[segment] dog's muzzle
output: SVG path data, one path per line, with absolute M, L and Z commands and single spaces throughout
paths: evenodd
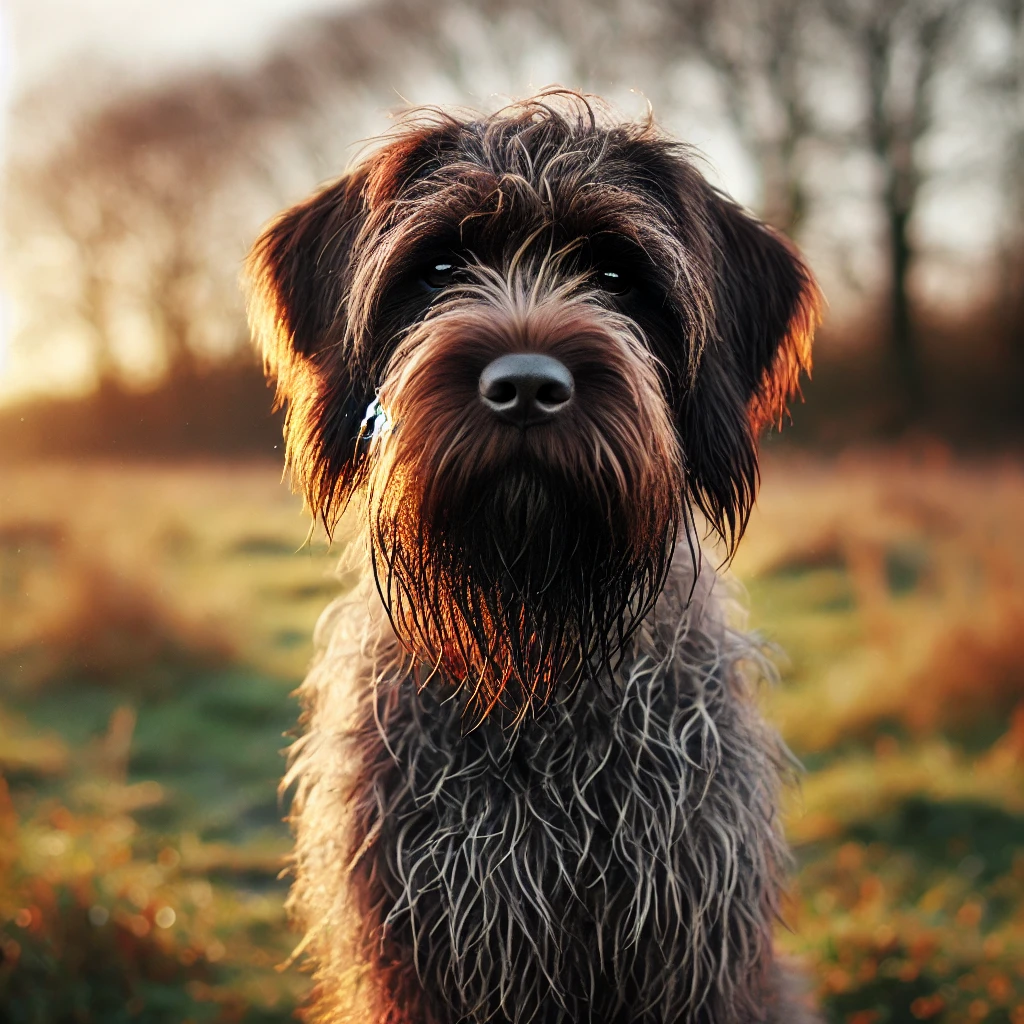
M 486 366 L 479 379 L 479 393 L 482 403 L 501 420 L 523 428 L 549 422 L 569 406 L 574 396 L 574 380 L 571 372 L 563 363 L 553 357 L 537 353 L 512 353 L 497 358 Z

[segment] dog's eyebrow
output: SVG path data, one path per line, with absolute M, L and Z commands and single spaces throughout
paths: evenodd
M 669 250 L 678 249 L 682 243 L 667 236 L 664 230 L 664 205 L 660 197 L 638 186 L 639 182 L 610 182 L 597 177 L 575 183 L 570 191 L 560 193 L 546 174 L 537 182 L 513 168 L 497 173 L 470 160 L 457 160 L 432 170 L 430 174 L 409 184 L 391 206 L 390 227 L 398 228 L 397 221 L 404 221 L 405 228 L 418 234 L 421 228 L 443 234 L 446 227 L 455 235 L 470 221 L 506 216 L 519 219 L 519 224 L 528 231 L 538 222 L 563 225 L 584 238 L 602 234 L 619 236 L 639 246 L 648 255 L 654 266 L 676 263 Z M 561 156 L 577 155 L 575 151 Z
M 598 249 L 594 261 L 629 262 L 631 271 L 690 327 L 689 350 L 700 351 L 706 331 L 709 283 L 700 279 L 701 254 L 688 251 L 684 234 L 671 228 L 676 220 L 670 199 L 674 179 L 670 155 L 656 147 L 639 160 L 625 152 L 622 139 L 577 137 L 544 147 L 541 157 L 518 132 L 498 146 L 467 126 L 462 126 L 457 139 L 450 133 L 422 137 L 405 149 L 400 160 L 386 160 L 393 193 L 388 201 L 375 205 L 363 228 L 359 247 L 366 255 L 348 293 L 352 324 L 360 324 L 364 332 L 375 319 L 381 283 L 410 272 L 435 249 L 469 250 L 486 262 L 503 261 L 530 236 L 551 233 L 550 243 L 562 251 L 576 243 Z

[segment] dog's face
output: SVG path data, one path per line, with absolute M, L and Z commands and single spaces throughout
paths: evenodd
M 347 176 L 280 216 L 257 241 L 249 262 L 252 326 L 287 407 L 288 458 L 313 510 L 330 525 L 356 491 L 364 497 L 373 566 L 396 632 L 420 663 L 470 692 L 466 707 L 474 720 L 494 711 L 513 722 L 548 698 L 556 683 L 606 670 L 662 588 L 675 540 L 698 509 L 730 545 L 738 538 L 752 503 L 757 476 L 756 437 L 761 425 L 780 416 L 808 359 L 819 299 L 813 279 L 790 246 L 709 186 L 681 150 L 646 124 L 601 126 L 582 97 L 545 96 L 473 122 L 446 117 L 410 124 Z

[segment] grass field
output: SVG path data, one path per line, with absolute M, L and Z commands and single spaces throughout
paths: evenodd
M 222 465 L 180 467 L 48 466 L 0 471 L 0 1019 L 14 1024 L 290 1021 L 308 983 L 287 961 L 296 939 L 285 927 L 279 871 L 289 844 L 275 790 L 295 706 L 289 695 L 310 656 L 312 623 L 327 600 L 350 582 L 331 575 L 336 557 L 320 539 L 306 545 L 307 523 L 272 465 Z M 901 1024 L 918 1020 L 1024 1024 L 1024 468 L 1018 463 L 959 464 L 936 452 L 858 454 L 831 461 L 776 454 L 765 466 L 761 503 L 733 568 L 748 590 L 752 624 L 783 649 L 783 681 L 764 701 L 808 771 L 786 817 L 799 862 L 780 945 L 809 966 L 817 995 L 835 1024 Z

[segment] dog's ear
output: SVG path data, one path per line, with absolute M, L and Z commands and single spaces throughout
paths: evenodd
M 251 249 L 245 268 L 250 328 L 263 356 L 266 374 L 277 383 L 277 405 L 286 407 L 285 434 L 288 464 L 312 511 L 331 526 L 348 498 L 358 472 L 357 434 L 374 387 L 347 344 L 346 305 L 351 277 L 354 247 L 366 216 L 365 184 L 368 176 L 365 167 L 356 170 L 279 215 L 264 230 Z
M 338 320 L 350 248 L 363 222 L 363 187 L 366 173 L 358 171 L 344 177 L 278 215 L 264 230 L 250 251 L 246 266 L 249 295 L 249 317 L 255 340 L 260 345 L 270 373 L 276 374 L 297 357 L 312 357 L 330 341 L 330 335 Z
M 790 399 L 799 391 L 800 374 L 809 370 L 811 341 L 820 317 L 822 298 L 813 276 L 791 243 L 718 192 L 712 192 L 709 203 L 713 258 L 714 330 L 707 342 L 693 386 L 684 399 L 682 426 L 690 494 L 731 550 L 738 542 L 752 507 L 758 482 L 757 439 L 764 426 L 781 422 Z

